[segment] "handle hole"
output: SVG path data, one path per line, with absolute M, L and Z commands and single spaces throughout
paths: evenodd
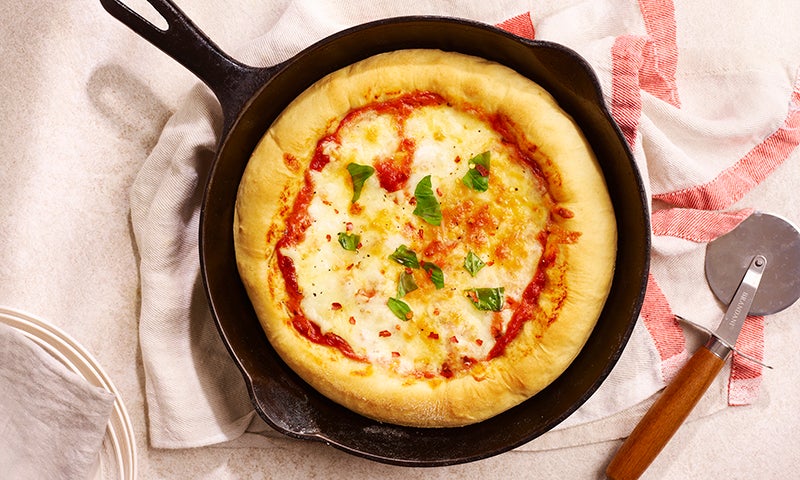
M 169 22 L 155 9 L 151 3 L 146 0 L 125 0 L 124 2 L 127 7 L 153 26 L 163 32 L 169 31 Z

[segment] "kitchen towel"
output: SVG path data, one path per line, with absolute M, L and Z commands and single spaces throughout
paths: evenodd
M 100 450 L 115 399 L 114 394 L 90 384 L 83 378 L 71 371 L 30 339 L 10 326 L 0 325 L 0 436 L 0 477 L 11 480 L 44 479 L 86 480 L 99 460 Z
M 680 39 L 679 11 L 671 1 L 590 0 L 562 2 L 417 2 L 401 5 L 390 2 L 287 2 L 281 19 L 234 55 L 247 64 L 266 66 L 285 60 L 315 41 L 347 27 L 371 20 L 405 14 L 439 14 L 485 21 L 524 37 L 559 42 L 579 52 L 596 71 L 607 105 L 629 142 L 652 202 L 653 249 L 651 270 L 643 308 L 631 339 L 616 368 L 594 396 L 558 428 L 520 450 L 574 445 L 626 436 L 654 394 L 668 382 L 703 338 L 677 324 L 675 313 L 713 329 L 724 310 L 706 286 L 702 271 L 704 244 L 734 227 L 753 210 L 738 203 L 787 158 L 800 140 L 800 86 L 793 72 L 780 65 L 752 66 L 751 58 L 717 42 L 712 32 L 692 28 L 695 38 Z M 173 115 L 135 181 L 131 194 L 131 217 L 139 253 L 142 297 L 140 340 L 145 371 L 150 440 L 154 447 L 179 448 L 237 441 L 252 444 L 268 441 L 269 431 L 253 412 L 241 377 L 219 339 L 205 301 L 199 271 L 197 238 L 200 200 L 222 120 L 219 105 L 208 90 L 199 84 L 188 93 L 180 109 Z M 711 389 L 695 416 L 754 401 L 760 389 L 761 367 L 737 356 Z M 754 358 L 763 358 L 763 317 L 749 318 L 738 347 Z

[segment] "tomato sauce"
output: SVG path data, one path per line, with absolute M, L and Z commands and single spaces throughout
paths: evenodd
M 286 231 L 276 245 L 276 253 L 279 269 L 284 279 L 288 296 L 288 308 L 293 316 L 292 325 L 299 333 L 312 342 L 336 348 L 349 358 L 365 362 L 367 359 L 355 353 L 352 347 L 342 337 L 330 332 L 323 334 L 319 326 L 304 315 L 301 305 L 303 294 L 299 286 L 296 269 L 292 259 L 282 254 L 281 250 L 286 247 L 296 246 L 304 240 L 306 231 L 312 222 L 308 212 L 309 206 L 316 192 L 310 171 L 321 171 L 330 161 L 330 157 L 324 152 L 328 143 L 339 143 L 341 130 L 360 116 L 371 112 L 392 115 L 399 125 L 416 110 L 424 106 L 445 104 L 445 100 L 439 95 L 429 92 L 419 92 L 387 101 L 371 104 L 349 112 L 340 123 L 334 132 L 324 137 L 318 142 L 304 179 L 304 184 L 294 201 L 286 222 Z M 415 146 L 413 140 L 403 138 L 394 157 L 375 165 L 381 186 L 388 192 L 397 191 L 404 187 L 408 180 Z
M 410 176 L 410 161 L 398 162 L 388 159 L 377 161 L 374 166 L 381 187 L 389 193 L 395 192 L 403 188 L 407 183 Z
M 318 344 L 330 347 L 336 348 L 342 352 L 346 357 L 359 361 L 367 361 L 366 358 L 355 353 L 349 343 L 339 336 L 331 332 L 322 333 L 319 325 L 309 319 L 303 315 L 295 315 L 292 321 L 293 327 L 302 335 L 311 341 Z
M 301 305 L 303 294 L 299 286 L 295 265 L 291 258 L 282 254 L 281 250 L 286 247 L 296 246 L 304 240 L 306 231 L 312 222 L 308 212 L 309 206 L 315 194 L 315 188 L 310 172 L 306 172 L 303 186 L 296 197 L 286 223 L 287 227 L 283 236 L 276 244 L 276 254 L 278 265 L 285 283 L 288 297 L 287 306 L 293 316 L 292 324 L 296 331 L 312 342 L 337 349 L 348 358 L 359 361 L 367 361 L 365 357 L 356 354 L 351 345 L 341 337 L 331 332 L 322 333 L 320 326 L 305 316 Z M 324 138 L 318 143 L 308 170 L 320 171 L 329 163 L 330 157 L 324 153 L 324 146 L 326 142 L 335 141 L 335 134 Z
M 536 310 L 539 297 L 546 283 L 547 278 L 546 276 L 547 270 L 555 264 L 556 257 L 554 252 L 544 252 L 538 264 L 533 278 L 524 291 L 518 305 L 514 311 L 505 331 L 496 340 L 495 344 L 487 356 L 487 361 L 502 355 L 505 351 L 506 347 L 520 334 L 525 323 L 533 317 Z M 540 237 L 543 246 L 546 250 L 546 238 Z
M 515 133 L 516 127 L 510 119 L 503 115 L 499 114 L 492 116 L 488 119 L 494 130 L 501 135 L 505 144 L 513 148 L 517 152 L 519 159 L 529 166 L 532 170 L 534 175 L 546 186 L 548 179 L 540 164 L 534 157 L 538 150 L 537 146 L 524 141 Z
M 288 296 L 287 306 L 292 316 L 292 327 L 311 342 L 337 349 L 345 356 L 357 361 L 368 362 L 367 358 L 356 353 L 346 340 L 332 332 L 323 333 L 319 325 L 305 316 L 301 304 L 304 297 L 298 283 L 296 269 L 293 260 L 280 252 L 283 248 L 296 246 L 304 240 L 306 231 L 312 222 L 308 212 L 311 201 L 316 193 L 310 171 L 320 171 L 330 162 L 330 158 L 325 152 L 325 148 L 330 142 L 339 143 L 342 129 L 362 115 L 370 113 L 392 115 L 400 130 L 402 139 L 393 157 L 377 161 L 374 165 L 380 186 L 388 192 L 395 192 L 405 187 L 410 176 L 411 164 L 415 148 L 413 140 L 403 138 L 402 126 L 406 118 L 421 107 L 447 104 L 441 96 L 430 92 L 418 92 L 387 101 L 374 103 L 349 112 L 342 120 L 333 133 L 322 138 L 317 145 L 305 176 L 303 186 L 298 193 L 287 217 L 285 233 L 277 243 L 275 249 L 279 268 L 285 283 Z M 539 296 L 546 283 L 546 271 L 555 263 L 555 254 L 543 255 L 538 265 L 534 276 L 526 288 L 521 299 L 513 303 L 514 313 L 504 332 L 493 325 L 493 330 L 496 335 L 495 344 L 485 359 L 490 360 L 504 354 L 507 347 L 520 333 L 525 323 L 534 316 Z M 546 177 L 540 165 L 533 157 L 536 150 L 536 145 L 518 145 L 520 140 L 514 133 L 514 125 L 503 115 L 488 117 L 475 108 L 474 113 L 487 119 L 492 126 L 517 153 L 520 159 L 532 169 L 534 174 L 546 186 Z M 445 246 L 443 242 L 433 241 L 425 249 L 426 256 L 434 257 L 438 250 Z M 446 379 L 452 378 L 455 374 L 451 365 L 445 361 L 437 374 Z M 490 223 L 479 215 L 469 219 L 473 231 Z M 467 369 L 480 361 L 465 356 L 462 360 L 463 367 Z M 538 238 L 543 247 L 547 246 L 548 232 L 542 232 Z M 424 378 L 433 378 L 433 374 L 424 371 Z M 559 212 L 561 216 L 568 217 L 568 212 Z

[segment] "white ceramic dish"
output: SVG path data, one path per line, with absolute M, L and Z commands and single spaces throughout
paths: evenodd
M 115 395 L 115 402 L 103 441 L 102 448 L 91 479 L 98 480 L 135 480 L 137 475 L 137 465 L 135 439 L 129 416 L 119 393 L 107 375 L 90 353 L 62 330 L 30 314 L 7 307 L 0 307 L 0 322 L 18 330 L 33 341 L 72 371 L 86 379 L 91 384 L 105 389 Z

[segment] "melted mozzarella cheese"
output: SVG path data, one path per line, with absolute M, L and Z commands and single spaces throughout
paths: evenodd
M 293 260 L 303 297 L 301 307 L 308 318 L 318 324 L 323 332 L 332 332 L 345 339 L 358 354 L 404 374 L 439 373 L 444 364 L 456 371 L 465 360 L 484 360 L 512 316 L 512 306 L 534 276 L 541 251 L 537 236 L 549 218 L 536 175 L 481 117 L 444 105 L 418 107 L 409 117 L 400 119 L 390 113 L 369 112 L 358 116 L 340 127 L 338 141 L 324 146 L 330 161 L 321 171 L 311 174 L 316 192 L 309 206 L 311 223 L 302 242 L 281 252 Z M 397 192 L 384 191 L 375 175 L 366 180 L 359 201 L 352 205 L 353 185 L 346 167 L 350 162 L 372 166 L 397 154 L 405 138 L 414 141 L 408 181 Z M 389 298 L 398 298 L 398 280 L 406 268 L 388 258 L 401 244 L 415 251 L 419 259 L 437 264 L 443 271 L 445 288 L 437 289 L 421 268 L 410 271 L 419 287 L 401 298 L 414 312 L 410 320 L 399 319 L 387 306 Z M 440 226 L 430 225 L 414 214 L 414 188 L 428 174 L 444 215 Z M 486 151 L 492 152 L 488 191 L 473 191 L 462 183 L 472 157 Z M 481 311 L 465 295 L 465 289 L 504 287 L 506 302 L 501 312 Z M 464 267 L 464 261 L 470 250 L 488 264 L 473 277 Z M 345 250 L 338 242 L 339 233 L 360 235 L 358 251 Z

